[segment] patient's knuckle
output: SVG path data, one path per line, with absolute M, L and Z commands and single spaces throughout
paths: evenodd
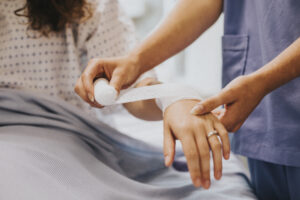
M 192 123 L 194 127 L 198 127 L 199 129 L 204 130 L 206 126 L 206 125 L 203 119 L 202 118 L 198 118 L 197 122 L 196 120 L 194 121 L 192 122 L 194 123 Z
M 177 124 L 177 126 L 179 130 L 187 132 L 192 130 L 192 126 L 189 126 L 189 123 L 186 121 L 184 120 L 180 122 Z

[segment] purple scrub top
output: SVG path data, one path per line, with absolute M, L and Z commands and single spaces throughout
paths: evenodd
M 223 87 L 238 76 L 251 73 L 262 67 L 277 56 L 291 44 L 300 37 L 300 0 L 224 0 L 224 8 L 225 20 L 224 35 L 222 39 L 223 53 Z M 234 152 L 251 158 L 284 165 L 300 167 L 300 77 L 277 89 L 265 97 L 260 104 L 249 117 L 239 131 L 234 134 L 232 144 L 232 148 Z

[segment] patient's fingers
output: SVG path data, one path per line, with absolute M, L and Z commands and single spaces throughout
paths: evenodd
M 209 147 L 206 136 L 204 133 L 207 132 L 203 129 L 199 129 L 202 133 L 201 134 L 197 133 L 195 136 L 195 140 L 196 139 L 200 157 L 201 168 L 202 176 L 202 186 L 206 189 L 208 189 L 210 186 L 210 152 Z M 199 130 L 197 131 L 199 132 Z
M 175 140 L 173 136 L 169 126 L 165 123 L 164 124 L 164 149 L 165 165 L 168 167 L 172 164 L 174 159 L 175 153 Z
M 195 142 L 194 138 L 191 135 L 187 136 L 182 140 L 181 140 L 183 151 L 187 160 L 187 163 L 190 175 L 195 187 L 200 187 L 201 185 L 201 177 L 202 179 L 200 168 L 200 163 L 199 156 L 196 143 Z
M 221 144 L 218 137 L 215 135 L 213 135 L 209 137 L 208 140 L 209 145 L 212 151 L 213 156 L 214 168 L 214 175 L 217 180 L 218 180 L 221 178 L 222 174 L 222 151 Z M 210 127 L 207 127 L 207 134 L 212 131 L 214 131 L 214 129 L 212 126 L 208 126 Z
M 223 157 L 228 160 L 230 156 L 230 142 L 227 130 L 225 128 L 222 123 L 218 122 L 215 122 L 214 126 L 216 130 L 217 130 L 222 142 Z

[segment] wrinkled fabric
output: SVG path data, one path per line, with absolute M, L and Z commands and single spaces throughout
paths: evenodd
M 225 0 L 224 5 L 225 23 L 223 41 L 223 87 L 238 76 L 252 73 L 265 65 L 277 56 L 297 39 L 300 37 L 300 1 L 296 0 Z M 300 78 L 297 78 L 285 85 L 277 89 L 265 97 L 239 130 L 234 135 L 232 146 L 234 152 L 248 157 L 277 164 L 300 167 Z
M 14 90 L 0 89 L 0 199 L 21 200 L 72 200 L 76 199 L 93 200 L 99 199 L 118 200 L 122 199 L 135 200 L 160 199 L 164 200 L 185 199 L 255 199 L 245 177 L 245 172 L 239 163 L 234 157 L 229 164 L 224 164 L 224 173 L 221 181 L 212 181 L 212 186 L 210 190 L 205 190 L 193 187 L 188 173 L 178 172 L 172 168 L 168 169 L 164 167 L 162 153 L 160 149 L 153 148 L 147 144 L 123 135 L 114 129 L 86 115 L 76 107 L 59 100 L 54 101 L 47 96 L 36 95 Z

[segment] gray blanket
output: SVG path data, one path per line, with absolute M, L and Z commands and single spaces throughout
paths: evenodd
M 209 191 L 194 188 L 189 179 L 188 173 L 177 172 L 173 169 L 166 169 L 163 164 L 162 152 L 144 143 L 128 137 L 120 133 L 114 129 L 87 115 L 76 108 L 61 101 L 29 93 L 14 90 L 0 89 L 0 199 L 9 200 L 61 200 L 69 200 L 74 199 L 87 200 L 106 199 L 110 200 L 119 199 L 141 200 L 154 199 L 205 199 L 214 197 L 209 199 L 240 199 L 241 195 L 246 199 L 253 199 L 253 194 L 244 179 L 232 173 L 232 181 L 238 181 L 243 182 L 235 187 L 235 192 L 229 194 L 232 189 L 224 184 L 222 188 L 216 188 Z

